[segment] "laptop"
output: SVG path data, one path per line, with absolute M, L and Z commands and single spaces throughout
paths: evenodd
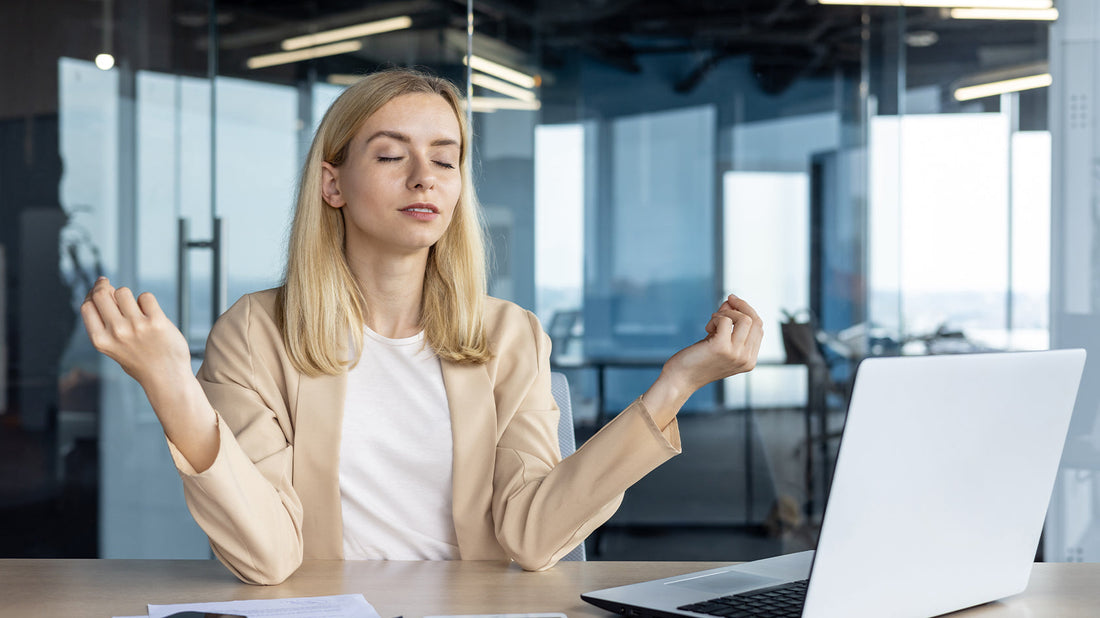
M 874 358 L 861 362 L 857 374 L 816 550 L 582 594 L 582 600 L 625 616 L 800 616 L 806 618 L 926 618 L 1010 596 L 1026 589 L 1060 460 L 1085 360 L 1085 350 Z

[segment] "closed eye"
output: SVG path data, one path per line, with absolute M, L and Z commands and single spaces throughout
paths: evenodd
M 441 161 L 435 161 L 436 164 L 444 168 L 449 169 L 455 169 L 455 166 L 456 165 Z
M 392 162 L 399 161 L 403 158 L 401 157 L 383 157 L 381 156 L 376 158 L 380 162 Z

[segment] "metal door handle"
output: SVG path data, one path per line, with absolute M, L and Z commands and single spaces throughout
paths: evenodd
M 223 285 L 224 279 L 222 265 L 222 220 L 219 216 L 213 219 L 212 237 L 208 240 L 191 240 L 189 220 L 181 217 L 178 221 L 177 256 L 177 304 L 178 326 L 189 343 L 190 309 L 190 283 L 189 252 L 198 249 L 211 249 L 212 274 L 211 279 L 211 324 L 217 319 L 222 310 Z M 192 357 L 201 357 L 204 351 L 204 347 L 191 348 Z

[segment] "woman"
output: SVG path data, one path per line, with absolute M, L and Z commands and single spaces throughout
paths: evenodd
M 560 458 L 556 434 L 558 411 L 550 393 L 549 340 L 531 312 L 485 295 L 484 252 L 470 172 L 470 149 L 461 96 L 450 82 L 403 69 L 370 75 L 343 93 L 325 115 L 312 145 L 301 179 L 283 287 L 244 296 L 217 321 L 208 339 L 204 364 L 193 377 L 187 343 L 147 292 L 139 297 L 100 278 L 81 308 L 93 345 L 116 361 L 142 385 L 164 429 L 191 511 L 221 561 L 245 582 L 273 584 L 283 581 L 307 558 L 454 559 L 512 559 L 528 570 L 548 569 L 613 514 L 626 488 L 680 450 L 675 414 L 691 394 L 706 383 L 753 368 L 761 337 L 761 320 L 747 303 L 731 295 L 706 324 L 706 338 L 672 356 L 648 391 L 564 461 Z

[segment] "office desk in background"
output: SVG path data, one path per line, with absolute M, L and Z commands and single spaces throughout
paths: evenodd
M 146 604 L 278 598 L 361 593 L 384 618 L 399 616 L 411 618 L 435 614 L 561 612 L 572 618 L 582 616 L 614 616 L 579 600 L 582 592 L 716 567 L 721 563 L 687 562 L 563 562 L 547 572 L 529 573 L 507 563 L 486 561 L 308 561 L 283 585 L 266 587 L 241 584 L 217 561 L 175 560 L 0 560 L 0 617 L 40 616 L 74 618 L 146 615 Z M 1056 617 L 1062 618 L 1095 617 L 1100 613 L 1100 564 L 1039 564 L 1035 566 L 1028 591 L 1015 597 L 953 614 L 959 618 Z

